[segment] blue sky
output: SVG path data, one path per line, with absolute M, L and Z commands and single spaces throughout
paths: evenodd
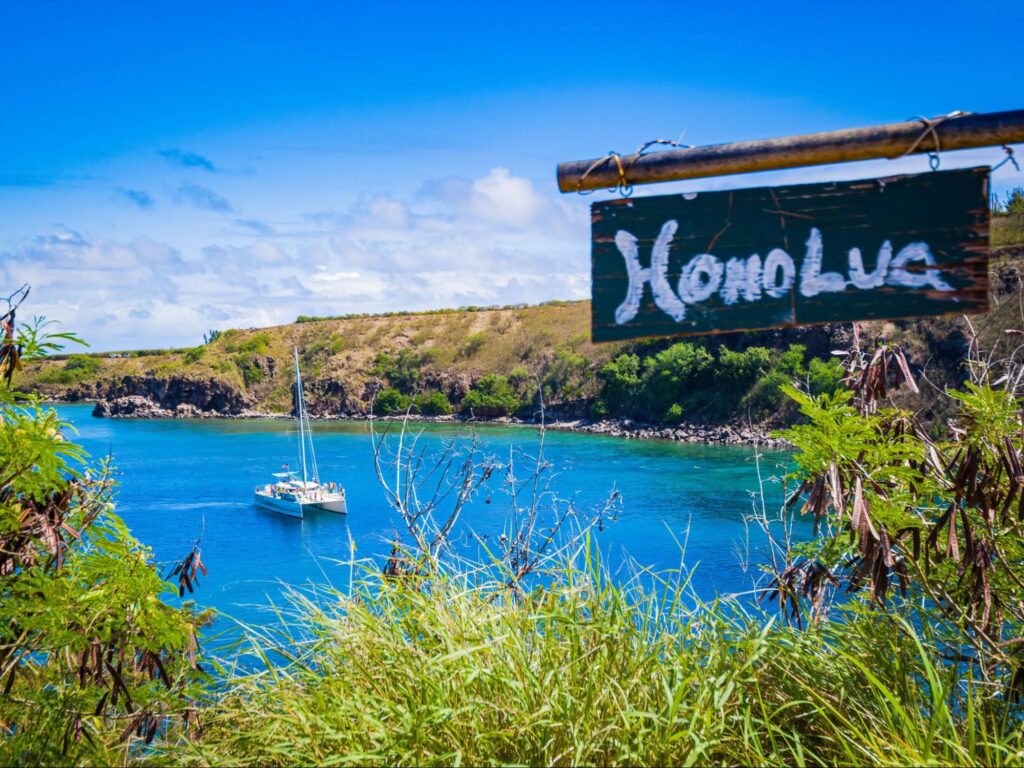
M 0 283 L 34 285 L 33 310 L 61 320 L 101 349 L 198 343 L 205 330 L 289 322 L 294 316 L 587 297 L 589 290 L 588 206 L 596 197 L 559 196 L 553 179 L 556 162 L 632 150 L 649 138 L 666 137 L 701 144 L 863 125 L 955 110 L 992 111 L 1024 107 L 1024 64 L 1014 49 L 1024 18 L 1021 2 L 618 3 L 190 3 L 7 2 L 0 14 Z M 644 194 L 926 171 L 925 157 L 652 186 Z M 948 154 L 943 168 L 997 162 L 1001 149 Z M 997 192 L 1024 183 L 1024 176 L 1006 165 L 994 178 Z

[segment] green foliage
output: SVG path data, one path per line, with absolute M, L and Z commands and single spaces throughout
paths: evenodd
M 373 402 L 373 410 L 375 414 L 382 415 L 388 415 L 405 412 L 410 407 L 411 399 L 393 387 L 388 387 L 379 392 Z
M 309 638 L 293 663 L 234 677 L 206 716 L 206 737 L 196 744 L 170 743 L 162 756 L 173 765 L 313 765 L 346 756 L 366 765 L 932 765 L 1003 765 L 1016 763 L 1024 743 L 1018 723 L 997 706 L 986 705 L 984 689 L 961 666 L 945 663 L 924 615 L 896 623 L 853 604 L 841 620 L 804 633 L 722 601 L 706 605 L 685 589 L 685 575 L 665 580 L 638 578 L 617 584 L 593 557 L 553 566 L 540 579 L 546 586 L 513 598 L 501 578 L 484 582 L 456 572 L 432 579 L 429 588 L 364 570 L 350 595 L 328 589 L 290 595 L 290 607 L 302 616 L 280 632 L 251 638 L 251 656 L 263 658 L 295 637 Z
M 269 351 L 272 340 L 269 334 L 264 333 L 260 333 L 254 335 L 245 341 L 237 345 L 236 351 L 243 354 L 260 355 L 264 355 Z
M 197 363 L 205 354 L 207 350 L 205 346 L 198 346 L 185 353 L 184 359 L 186 363 L 191 364 Z
M 1017 571 L 1024 558 L 1024 473 L 1020 470 L 1022 400 L 1017 391 L 999 386 L 1016 387 L 1020 369 L 1012 367 L 992 385 L 993 372 L 984 359 L 971 361 L 972 380 L 961 390 L 950 391 L 952 429 L 947 439 L 932 439 L 907 412 L 882 405 L 894 384 L 884 382 L 895 371 L 904 382 L 912 379 L 904 354 L 891 344 L 864 358 L 855 357 L 849 378 L 858 389 L 816 396 L 786 389 L 808 420 L 782 433 L 797 449 L 795 478 L 809 494 L 803 509 L 814 516 L 819 537 L 800 547 L 819 584 L 801 588 L 804 594 L 822 593 L 810 610 L 820 612 L 831 588 L 863 589 L 877 608 L 892 610 L 898 583 L 900 596 L 925 606 L 944 657 L 966 665 L 1006 701 L 1019 701 L 1017 690 L 1024 675 L 1024 664 L 1018 652 L 1008 652 L 1024 639 L 1024 585 Z M 791 587 L 800 582 L 790 567 L 788 579 L 778 577 L 780 604 L 788 599 L 795 610 L 800 601 Z
M 397 355 L 392 355 L 382 352 L 378 354 L 371 370 L 371 374 L 386 378 L 392 386 L 405 393 L 411 393 L 420 379 L 421 370 L 436 354 L 435 350 L 430 350 L 425 353 L 418 353 L 408 347 L 399 351 Z
M 583 355 L 573 351 L 567 344 L 559 347 L 543 381 L 544 388 L 550 393 L 547 400 L 575 400 L 585 395 L 585 388 L 591 379 L 589 360 Z
M 523 366 L 519 365 L 512 368 L 508 376 L 510 382 L 516 390 L 521 392 L 530 389 L 533 383 L 533 378 L 528 369 Z
M 262 382 L 264 378 L 264 374 L 262 369 L 252 355 L 240 353 L 233 356 L 232 361 L 241 374 L 245 386 L 250 387 Z
M 507 416 L 517 411 L 522 404 L 512 385 L 506 377 L 495 374 L 487 374 L 476 381 L 461 403 L 461 412 L 480 417 L 486 417 Z
M 741 352 L 734 352 L 723 345 L 719 347 L 717 363 L 714 372 L 715 382 L 738 390 L 747 388 L 761 377 L 771 367 L 772 353 L 768 348 L 753 346 Z M 799 356 L 802 364 L 803 348 L 790 348 L 782 357 L 782 364 L 791 363 L 794 353 Z
M 197 617 L 162 602 L 174 589 L 155 570 L 151 553 L 134 539 L 114 512 L 111 474 L 107 467 L 86 468 L 84 451 L 66 438 L 69 425 L 35 399 L 13 391 L 0 375 L 0 692 L 0 765 L 121 764 L 164 729 L 191 712 L 207 681 L 195 661 Z M 55 338 L 38 332 L 19 336 L 26 361 L 54 350 Z M 69 357 L 71 371 L 94 371 L 95 358 Z
M 675 424 L 685 415 L 697 419 L 727 418 L 739 413 L 758 419 L 776 417 L 788 410 L 782 388 L 796 381 L 808 383 L 812 393 L 830 393 L 836 390 L 843 372 L 837 361 L 812 359 L 809 369 L 805 364 L 806 347 L 795 344 L 779 352 L 757 345 L 738 352 L 720 344 L 715 355 L 699 345 L 682 341 L 645 357 L 631 353 L 618 355 L 601 367 L 598 373 L 603 385 L 591 411 L 595 419 L 610 416 L 637 418 L 652 422 Z
M 465 357 L 473 357 L 480 352 L 488 341 L 488 335 L 486 331 L 479 331 L 468 336 L 460 353 Z
M 744 414 L 748 414 L 755 419 L 763 418 L 778 410 L 785 398 L 784 388 L 792 383 L 792 377 L 775 368 L 758 378 L 740 399 L 738 407 Z
M 683 407 L 678 403 L 673 403 L 668 409 L 664 418 L 664 422 L 670 424 L 677 424 L 681 422 L 684 416 Z
M 101 371 L 101 365 L 100 360 L 92 356 L 81 354 L 69 355 L 62 368 L 53 368 L 37 379 L 43 383 L 73 384 L 92 379 Z
M 429 392 L 417 394 L 414 399 L 416 410 L 423 415 L 431 416 L 447 415 L 453 413 L 453 408 L 446 395 L 438 390 Z
M 1004 214 L 1010 216 L 1024 216 L 1024 187 L 1018 186 L 1007 193 L 1003 209 Z
M 840 363 L 837 359 L 833 358 L 826 360 L 815 358 L 810 361 L 808 372 L 809 389 L 812 394 L 832 394 L 839 388 L 844 372 Z
M 618 415 L 631 415 L 636 405 L 636 399 L 641 387 L 640 358 L 634 354 L 621 354 L 601 367 L 599 374 L 605 383 L 600 401 L 606 407 L 606 413 Z
M 662 421 L 672 405 L 688 399 L 692 392 L 704 386 L 711 374 L 714 358 L 706 349 L 684 342 L 675 344 L 644 361 L 644 388 L 646 412 L 651 420 Z

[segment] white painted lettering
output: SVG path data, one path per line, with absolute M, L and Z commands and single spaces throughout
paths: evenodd
M 649 282 L 655 305 L 679 323 L 686 318 L 686 306 L 706 301 L 718 292 L 724 306 L 732 306 L 740 301 L 755 302 L 766 296 L 772 299 L 784 298 L 792 291 L 796 278 L 796 268 L 793 258 L 779 247 L 769 251 L 763 262 L 759 254 L 729 258 L 725 264 L 711 253 L 697 254 L 683 267 L 677 285 L 678 293 L 673 291 L 668 279 L 669 250 L 678 228 L 677 220 L 668 220 L 662 227 L 652 249 L 650 267 L 640 267 L 637 237 L 624 230 L 617 231 L 614 240 L 623 257 L 628 275 L 627 296 L 615 311 L 615 322 L 620 325 L 630 322 L 638 315 L 645 285 Z M 848 279 L 838 272 L 821 272 L 824 247 L 822 233 L 812 226 L 806 245 L 806 254 L 800 270 L 800 294 L 809 298 L 821 293 L 843 292 L 849 284 L 861 290 L 872 290 L 886 286 L 920 289 L 928 287 L 940 291 L 955 290 L 941 278 L 934 256 L 925 242 L 912 242 L 901 249 L 894 258 L 892 242 L 886 239 L 880 247 L 874 267 L 870 272 L 866 270 L 861 250 L 855 246 L 848 251 Z
M 810 236 L 806 243 L 807 249 L 804 261 L 801 269 L 800 292 L 803 296 L 810 298 L 824 292 L 840 292 L 846 289 L 846 280 L 841 274 L 833 272 L 821 273 L 823 254 L 823 248 L 821 232 L 816 228 L 812 228 Z
M 890 241 L 886 240 L 880 248 L 875 268 L 872 272 L 867 273 L 864 268 L 863 261 L 860 249 L 855 247 L 850 249 L 848 257 L 850 280 L 858 288 L 866 290 L 884 286 L 892 257 L 892 246 Z
M 688 304 L 695 304 L 710 298 L 720 287 L 723 274 L 723 265 L 717 258 L 710 254 L 699 254 L 690 260 L 682 272 L 678 284 L 678 292 L 683 301 Z
M 770 298 L 780 298 L 788 294 L 792 287 L 795 277 L 795 265 L 790 255 L 781 249 L 776 248 L 770 251 L 765 260 L 762 281 L 764 291 Z
M 757 253 L 744 260 L 740 258 L 730 258 L 726 264 L 724 285 L 721 293 L 723 301 L 726 305 L 734 305 L 742 297 L 745 301 L 752 302 L 761 298 L 762 288 L 762 267 L 761 258 Z
M 667 276 L 669 248 L 678 226 L 677 220 L 669 220 L 663 225 L 652 249 L 650 268 L 640 267 L 637 237 L 624 230 L 619 230 L 615 236 L 615 242 L 625 261 L 629 282 L 626 298 L 615 311 L 616 324 L 624 324 L 634 319 L 638 313 L 645 283 L 650 283 L 655 304 L 677 322 L 685 318 L 685 305 L 672 291 Z
M 888 277 L 886 281 L 889 285 L 912 288 L 922 288 L 928 286 L 940 291 L 953 291 L 953 287 L 949 285 L 940 277 L 938 269 L 934 268 L 935 260 L 927 245 L 922 242 L 912 242 L 901 249 L 891 263 Z M 915 263 L 922 263 L 926 266 L 924 270 L 908 271 L 907 266 Z

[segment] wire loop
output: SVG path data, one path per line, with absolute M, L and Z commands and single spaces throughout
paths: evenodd
M 617 185 L 608 189 L 609 192 L 618 192 L 624 199 L 633 195 L 634 187 L 629 181 L 627 177 L 628 172 L 650 147 L 657 145 L 664 145 L 676 148 L 692 148 L 692 145 L 683 144 L 677 141 L 666 139 L 654 139 L 644 143 L 633 153 L 625 158 L 612 149 L 607 155 L 594 161 L 581 176 L 578 182 L 577 193 L 581 195 L 591 194 L 594 190 L 583 190 L 582 186 L 586 178 L 593 172 L 611 161 L 615 162 L 619 176 Z M 623 164 L 623 159 L 627 160 L 627 165 Z
M 900 159 L 914 153 L 926 138 L 930 136 L 934 144 L 934 149 L 926 150 L 930 167 L 933 172 L 939 169 L 941 162 L 941 142 L 936 128 L 946 121 L 971 114 L 970 112 L 957 110 L 947 114 L 932 118 L 927 118 L 921 115 L 915 116 L 907 119 L 920 121 L 924 127 L 922 131 L 912 143 L 902 154 L 895 156 L 889 159 Z

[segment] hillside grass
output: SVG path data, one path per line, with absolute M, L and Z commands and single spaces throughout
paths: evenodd
M 242 388 L 257 388 L 256 401 L 269 410 L 287 410 L 290 406 L 292 347 L 298 347 L 304 376 L 309 379 L 331 378 L 343 381 L 348 389 L 359 390 L 371 377 L 374 366 L 380 354 L 396 355 L 405 349 L 426 362 L 423 369 L 449 372 L 471 378 L 494 372 L 507 373 L 520 366 L 535 374 L 562 348 L 585 357 L 590 364 L 604 363 L 621 345 L 594 345 L 589 341 L 590 303 L 582 302 L 555 302 L 540 306 L 422 313 L 402 313 L 315 320 L 267 328 L 225 331 L 209 344 L 191 348 L 135 354 L 123 353 L 93 353 L 87 356 L 100 361 L 94 380 L 109 381 L 131 376 L 216 378 Z M 45 391 L 56 394 L 81 380 L 64 381 L 59 372 L 68 366 L 68 359 L 51 359 L 32 364 L 23 386 L 50 385 Z M 255 357 L 271 357 L 278 363 L 273 378 L 264 381 L 246 373 Z
M 324 587 L 290 594 L 281 629 L 251 634 L 244 650 L 267 665 L 260 672 L 232 674 L 222 696 L 205 712 L 203 739 L 164 746 L 156 760 L 173 765 L 323 765 L 337 762 L 367 765 L 994 765 L 1017 764 L 1024 757 L 1022 731 L 1007 707 L 989 698 L 968 670 L 945 663 L 929 630 L 907 610 L 904 618 L 887 616 L 854 601 L 836 619 L 806 631 L 783 626 L 773 617 L 729 599 L 704 604 L 688 591 L 686 573 L 612 580 L 590 550 L 543 575 L 548 586 L 514 600 L 500 579 L 482 582 L 466 573 L 450 573 L 423 583 L 392 582 L 367 567 L 351 595 Z M 284 650 L 293 661 L 284 664 L 269 661 Z
M 1004 248 L 1016 246 L 1024 246 L 1024 214 L 994 215 L 991 221 L 991 244 L 993 248 Z

